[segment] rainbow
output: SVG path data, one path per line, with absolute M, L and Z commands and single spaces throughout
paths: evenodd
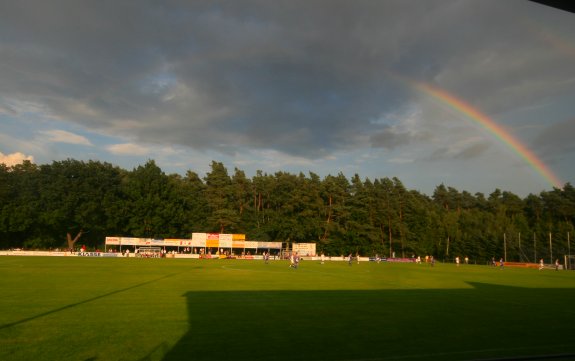
M 524 160 L 551 185 L 562 190 L 563 183 L 534 153 L 501 126 L 487 116 L 464 101 L 444 90 L 425 83 L 413 83 L 415 88 L 420 91 L 448 106 L 450 108 L 466 116 L 474 121 L 493 135 L 521 158 Z

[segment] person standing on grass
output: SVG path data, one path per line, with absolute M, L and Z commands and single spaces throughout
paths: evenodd
M 430 256 L 430 263 L 431 267 L 434 267 L 435 261 L 434 256 Z
M 321 264 L 324 264 L 325 256 L 323 251 L 320 256 L 321 260 Z
M 460 264 L 460 259 L 458 255 L 455 259 L 456 265 L 458 268 Z
M 540 263 L 539 270 L 543 270 L 544 268 L 544 261 L 542 257 L 540 260 Z
M 348 257 L 348 263 L 350 267 L 352 264 L 353 257 L 351 252 Z
M 360 256 L 358 252 L 357 254 L 357 262 L 358 266 L 360 262 Z
M 503 258 L 500 258 L 500 269 L 503 269 L 504 267 L 504 262 Z
M 558 271 L 559 269 L 559 264 L 560 266 L 559 259 L 556 259 L 555 264 L 555 270 Z
M 294 257 L 294 268 L 297 269 L 299 264 L 300 258 L 297 252 L 296 253 Z

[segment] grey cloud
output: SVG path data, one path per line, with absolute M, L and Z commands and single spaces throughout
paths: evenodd
M 18 113 L 13 107 L 8 104 L 4 104 L 0 103 L 0 114 L 4 113 L 6 114 L 13 115 L 17 115 Z
M 453 160 L 462 160 L 464 161 L 473 159 L 478 157 L 488 151 L 491 148 L 487 142 L 478 142 L 465 147 L 451 146 L 435 147 L 432 152 L 428 155 L 423 157 L 423 160 L 428 161 Z
M 457 154 L 456 153 L 455 158 L 461 159 L 465 160 L 472 159 L 482 154 L 488 150 L 489 149 L 489 145 L 487 143 L 484 142 L 480 143 L 474 144 L 464 149 Z
M 572 118 L 565 121 L 559 122 L 549 126 L 535 139 L 534 144 L 544 155 L 557 154 L 563 154 L 563 153 L 575 151 L 575 144 L 573 141 L 573 136 L 575 133 L 575 118 Z
M 490 2 L 432 1 L 325 1 L 133 2 L 17 1 L 0 4 L 0 31 L 3 35 L 0 51 L 0 96 L 25 98 L 45 105 L 60 118 L 102 131 L 118 132 L 118 123 L 128 121 L 138 125 L 123 131 L 145 142 L 178 144 L 201 149 L 212 149 L 229 152 L 236 147 L 270 148 L 293 155 L 313 158 L 324 156 L 334 150 L 363 146 L 358 139 L 370 136 L 371 146 L 391 149 L 411 141 L 411 134 L 386 130 L 369 122 L 381 114 L 409 102 L 411 89 L 388 76 L 391 71 L 430 81 L 440 78 L 470 98 L 483 96 L 501 88 L 501 77 L 489 80 L 474 54 L 489 54 L 485 49 L 495 40 L 497 51 L 520 38 L 522 48 L 499 59 L 506 63 L 511 55 L 528 55 L 527 50 L 532 44 L 511 31 L 501 33 L 515 14 L 514 6 L 506 4 L 495 6 Z M 517 67 L 517 79 L 533 67 Z M 493 64 L 493 75 L 504 68 Z M 460 70 L 456 77 L 447 67 Z M 466 82 L 456 83 L 458 75 Z
M 423 160 L 430 161 L 442 160 L 446 158 L 453 158 L 450 154 L 450 149 L 447 147 L 438 147 L 433 150 L 429 155 L 424 158 L 425 159 Z
M 387 128 L 375 134 L 370 137 L 370 145 L 375 148 L 384 148 L 390 150 L 400 147 L 408 145 L 413 140 L 413 136 L 406 132 L 398 132 L 388 127 Z

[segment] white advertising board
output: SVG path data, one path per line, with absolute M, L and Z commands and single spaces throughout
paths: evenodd
M 232 234 L 220 234 L 219 237 L 219 247 L 224 248 L 231 248 L 233 243 L 233 239 Z
M 314 256 L 316 253 L 316 244 L 314 243 L 294 243 L 292 247 L 292 251 L 297 253 L 302 256 Z
M 252 241 L 246 241 L 245 244 L 245 248 L 255 249 L 258 248 L 258 242 Z

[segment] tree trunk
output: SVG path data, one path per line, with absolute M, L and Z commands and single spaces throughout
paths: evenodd
M 326 225 L 323 236 L 319 239 L 324 242 L 327 238 L 328 234 L 328 228 L 331 221 L 332 209 L 332 198 L 330 194 L 329 199 L 328 210 L 328 214 L 326 222 Z
M 82 235 L 83 234 L 83 230 L 80 230 L 73 240 L 69 231 L 67 234 L 67 241 L 69 250 L 73 250 L 74 248 L 75 243 L 77 242 Z

